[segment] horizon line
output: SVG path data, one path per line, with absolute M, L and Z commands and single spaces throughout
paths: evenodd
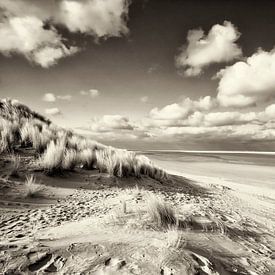
M 173 152 L 192 153 L 212 153 L 221 154 L 225 153 L 230 154 L 254 154 L 271 155 L 275 155 L 275 151 L 236 151 L 216 150 L 184 150 L 170 149 L 172 150 L 166 149 L 157 149 L 155 150 L 146 150 L 143 152 Z

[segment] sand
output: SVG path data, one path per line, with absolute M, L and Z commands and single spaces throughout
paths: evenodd
M 119 179 L 93 171 L 77 169 L 58 177 L 49 177 L 33 169 L 31 163 L 31 156 L 22 152 L 22 163 L 18 178 L 9 177 L 10 163 L 3 155 L 0 161 L 0 274 L 181 274 L 260 274 L 275 274 L 275 247 L 274 194 L 268 183 L 261 189 L 256 183 L 251 185 L 214 174 L 216 170 L 224 171 L 224 164 L 211 163 L 200 169 L 198 164 L 198 174 L 190 173 L 188 166 L 183 169 L 177 161 L 154 159 L 158 164 L 170 171 L 170 179 L 164 182 L 159 182 L 146 177 L 138 179 L 134 178 Z M 179 221 L 177 226 L 166 228 L 154 223 L 148 214 L 147 208 L 152 194 L 160 198 L 173 208 Z M 44 187 L 43 193 L 39 197 L 25 198 L 25 175 L 33 173 Z M 239 171 L 238 177 L 242 178 L 241 174 L 249 168 L 238 163 Z M 203 172 L 210 171 L 211 175 Z

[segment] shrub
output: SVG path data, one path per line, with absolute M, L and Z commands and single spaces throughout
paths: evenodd
M 26 191 L 26 197 L 39 197 L 43 195 L 43 192 L 45 188 L 40 184 L 36 183 L 36 180 L 34 176 L 32 175 L 26 177 L 25 185 Z

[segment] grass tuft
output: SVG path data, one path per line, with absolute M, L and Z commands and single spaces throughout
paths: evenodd
M 43 196 L 43 192 L 45 188 L 41 184 L 37 183 L 36 182 L 36 178 L 32 175 L 26 177 L 25 185 L 26 191 L 26 197 L 32 197 L 30 198 L 39 197 Z
M 83 168 L 89 170 L 91 170 L 95 168 L 96 164 L 96 155 L 95 150 L 91 149 L 85 149 L 81 151 L 80 151 L 78 155 L 78 159 L 79 163 L 81 163 Z
M 166 229 L 171 227 L 173 226 L 177 226 L 178 222 L 178 219 L 177 219 L 173 208 L 162 200 L 154 195 L 150 194 L 149 194 L 147 198 L 148 201 L 146 210 L 150 217 L 152 222 L 157 225 L 158 228 L 162 228 Z
M 63 138 L 61 139 L 56 141 L 56 142 L 52 140 L 48 145 L 46 150 L 39 160 L 38 163 L 41 168 L 44 169 L 45 173 L 49 175 L 60 174 L 62 171 L 63 166 L 62 166 L 65 149 L 65 139 Z M 65 164 L 68 165 L 68 163 Z

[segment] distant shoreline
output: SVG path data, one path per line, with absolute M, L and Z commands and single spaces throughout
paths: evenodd
M 267 155 L 275 155 L 275 152 L 259 151 L 208 151 L 190 150 L 146 150 L 142 152 L 172 152 L 187 153 L 191 153 L 208 154 L 210 153 L 215 154 L 250 154 Z

